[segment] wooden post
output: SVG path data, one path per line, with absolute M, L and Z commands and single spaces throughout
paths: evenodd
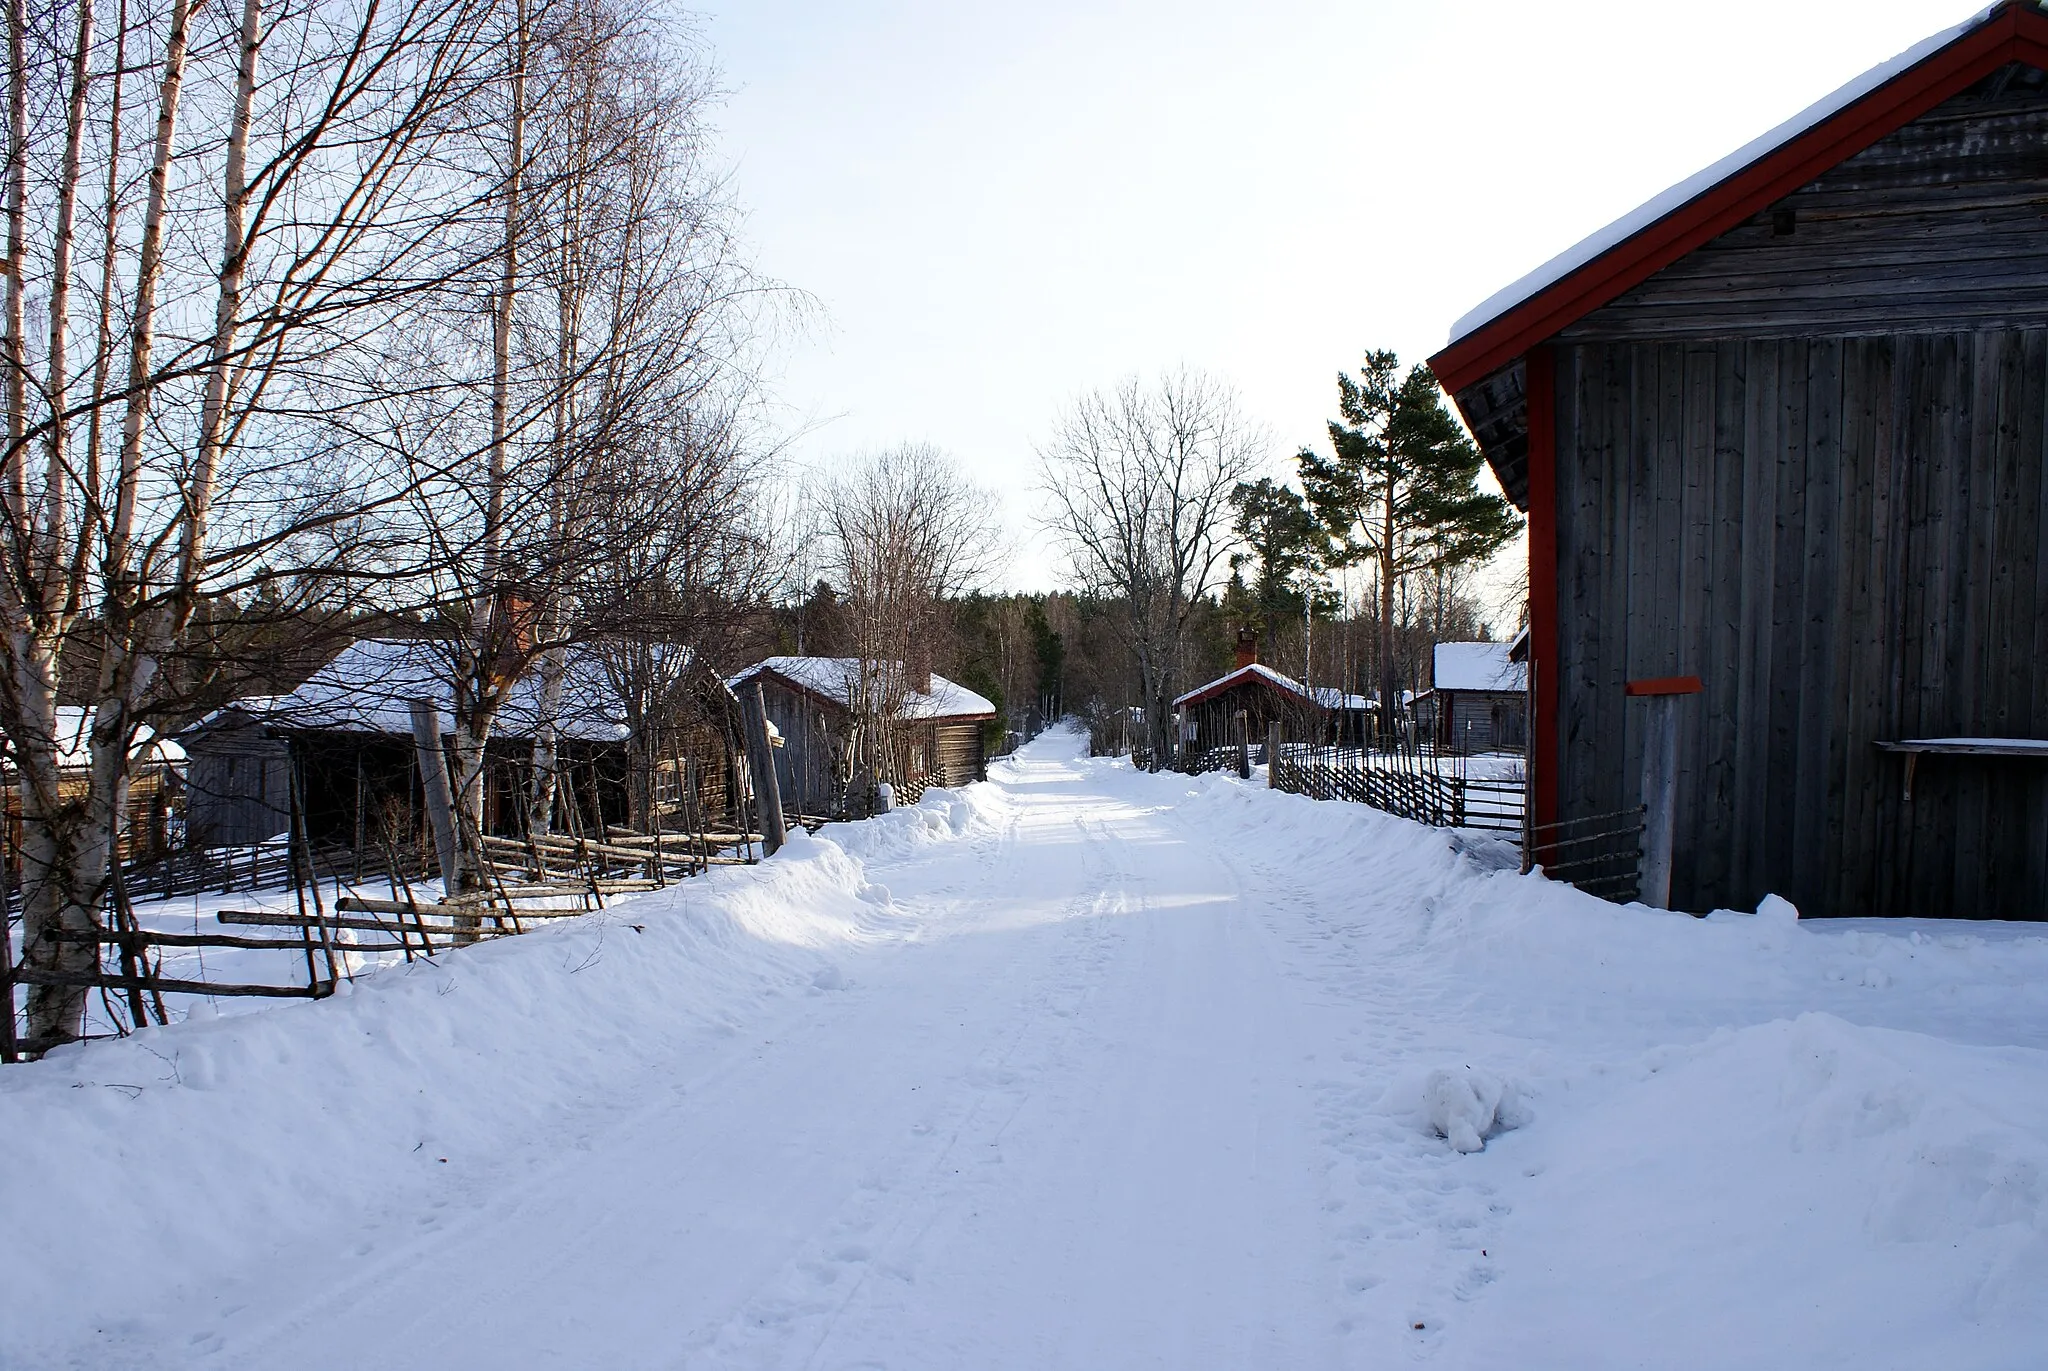
M 411 721 L 425 802 L 429 816 L 432 836 L 444 884 L 444 896 L 459 894 L 460 862 L 453 816 L 454 802 L 441 741 L 438 712 L 431 700 L 415 699 L 410 702 Z
M 1250 767 L 1248 733 L 1248 711 L 1240 710 L 1235 713 L 1233 721 L 1237 759 L 1237 768 L 1240 779 L 1248 780 L 1251 774 Z
M 1276 720 L 1269 723 L 1267 731 L 1266 754 L 1269 788 L 1279 788 L 1279 764 L 1282 742 L 1282 725 Z
M 18 1043 L 16 1030 L 14 994 L 15 982 L 11 930 L 8 921 L 7 891 L 0 886 L 0 1063 L 13 1064 L 19 1061 Z
M 768 734 L 764 698 L 760 681 L 749 682 L 742 692 L 742 701 L 745 717 L 747 751 L 762 835 L 764 855 L 773 855 L 783 843 L 786 835 L 780 801 L 778 780 Z
M 1641 792 L 1645 813 L 1642 854 L 1639 865 L 1638 900 L 1654 908 L 1669 909 L 1674 846 L 1678 764 L 1677 751 L 1678 725 L 1677 706 L 1680 696 L 1699 693 L 1704 687 L 1697 676 L 1628 681 L 1625 687 L 1626 695 L 1648 700 L 1649 717 L 1644 743 Z

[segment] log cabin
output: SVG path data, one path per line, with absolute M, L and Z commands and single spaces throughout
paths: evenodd
M 1678 699 L 1670 904 L 1687 910 L 1746 909 L 1777 892 L 1807 915 L 2048 916 L 2048 422 L 2048 13 L 2008 0 L 1900 55 L 1504 290 L 1459 322 L 1432 365 L 1530 529 L 1533 857 L 1548 860 L 1556 833 L 1642 804 L 1648 692 L 1698 688 Z
M 860 660 L 853 658 L 784 655 L 766 658 L 729 678 L 735 692 L 760 684 L 768 722 L 778 738 L 773 750 L 783 806 L 790 815 L 837 818 L 860 814 L 872 805 L 863 783 L 851 783 L 847 771 L 856 714 L 851 705 L 860 688 Z M 998 717 L 992 701 L 940 675 L 894 662 L 888 669 L 904 676 L 894 729 L 894 752 L 869 779 L 889 784 L 898 803 L 914 803 L 928 785 L 952 787 L 986 779 L 987 726 Z
M 1522 750 L 1526 740 L 1526 666 L 1512 659 L 1511 644 L 1488 642 L 1446 642 L 1433 645 L 1431 686 L 1414 701 L 1419 723 L 1439 748 L 1470 752 Z
M 1216 761 L 1217 749 L 1234 749 L 1239 740 L 1237 715 L 1244 715 L 1244 742 L 1263 759 L 1270 724 L 1278 723 L 1289 742 L 1360 745 L 1372 736 L 1374 700 L 1332 687 L 1310 687 L 1258 660 L 1257 636 L 1246 632 L 1239 637 L 1235 669 L 1174 699 L 1182 766 L 1194 769 Z

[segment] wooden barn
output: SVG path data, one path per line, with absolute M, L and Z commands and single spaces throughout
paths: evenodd
M 1556 827 L 1640 805 L 1651 692 L 1692 689 L 1677 698 L 1671 905 L 1684 909 L 1750 908 L 1775 891 L 1809 914 L 2048 918 L 2048 487 L 2048 18 L 2033 3 L 2003 3 L 1878 68 L 1481 305 L 1432 361 L 1510 497 L 1530 514 L 1532 784 L 1537 860 L 1553 859 Z
M 448 734 L 445 645 L 423 640 L 371 639 L 353 643 L 290 694 L 242 699 L 201 719 L 177 736 L 187 755 L 187 843 L 201 848 L 262 842 L 285 832 L 291 819 L 291 786 L 297 781 L 310 835 L 315 843 L 361 850 L 390 840 L 424 843 L 425 813 L 408 703 L 416 697 L 436 700 Z M 633 789 L 636 764 L 652 763 L 657 794 L 671 793 L 682 756 L 689 755 L 705 813 L 722 815 L 733 787 L 737 708 L 721 681 L 706 670 L 695 673 L 680 693 L 689 698 L 665 714 L 653 758 L 638 756 L 626 702 L 593 651 L 573 651 L 555 723 L 565 778 L 584 826 L 623 824 L 636 819 Z M 522 800 L 542 707 L 535 673 L 529 672 L 503 707 L 487 749 L 485 831 L 512 835 L 523 830 Z
M 1511 644 L 1486 642 L 1435 643 L 1432 653 L 1432 686 L 1415 699 L 1417 716 L 1439 748 L 1467 751 L 1520 751 L 1526 742 L 1527 667 L 1511 659 Z
M 846 811 L 848 788 L 846 768 L 855 713 L 850 704 L 859 689 L 860 663 L 856 658 L 774 656 L 748 667 L 729 680 L 735 691 L 759 682 L 769 723 L 780 737 L 774 751 L 781 797 L 786 813 L 837 817 Z M 890 783 L 900 802 L 914 802 L 927 785 L 958 786 L 986 778 L 986 725 L 997 716 L 991 701 L 935 673 L 909 681 L 896 726 L 896 755 L 876 779 Z
M 1262 750 L 1270 723 L 1279 722 L 1288 741 L 1301 742 L 1361 744 L 1370 736 L 1372 700 L 1331 687 L 1309 687 L 1257 661 L 1241 642 L 1237 668 L 1174 699 L 1182 752 L 1196 757 L 1213 749 L 1236 746 L 1236 715 L 1245 714 L 1247 744 Z

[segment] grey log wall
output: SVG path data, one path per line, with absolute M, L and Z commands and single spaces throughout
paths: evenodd
M 1902 801 L 1902 761 L 1875 748 L 1878 740 L 1965 735 L 2048 737 L 2048 535 L 2042 470 L 2048 450 L 2048 331 L 2038 327 L 1879 336 L 1694 342 L 1599 341 L 1557 347 L 1560 818 L 1613 811 L 1636 803 L 1644 718 L 1622 691 L 1627 678 L 1698 673 L 1706 692 L 1682 704 L 1676 908 L 1748 907 L 1775 890 L 1812 915 L 1879 913 L 2025 918 L 2048 917 L 2048 766 L 2035 762 L 1929 759 L 1921 764 L 1910 809 Z

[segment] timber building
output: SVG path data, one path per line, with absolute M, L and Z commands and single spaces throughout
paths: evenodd
M 928 785 L 952 787 L 986 779 L 986 729 L 998 716 L 993 702 L 944 677 L 903 663 L 871 664 L 865 673 L 858 658 L 775 655 L 742 670 L 728 682 L 735 691 L 759 682 L 767 718 L 777 737 L 773 750 L 783 806 L 790 815 L 845 817 L 865 810 L 867 782 L 887 782 L 900 803 L 914 803 Z M 865 679 L 872 690 L 887 680 L 895 683 L 890 757 L 870 765 L 861 783 L 849 777 L 860 718 L 853 706 Z
M 1532 802 L 1538 826 L 1628 810 L 1640 802 L 1645 708 L 1628 690 L 1696 676 L 1700 693 L 1679 700 L 1673 906 L 1752 908 L 1767 891 L 1788 896 L 1804 913 L 2048 918 L 2048 393 L 2048 13 L 2008 0 L 1882 66 L 1480 306 L 1433 362 L 1510 497 L 1530 515 Z

